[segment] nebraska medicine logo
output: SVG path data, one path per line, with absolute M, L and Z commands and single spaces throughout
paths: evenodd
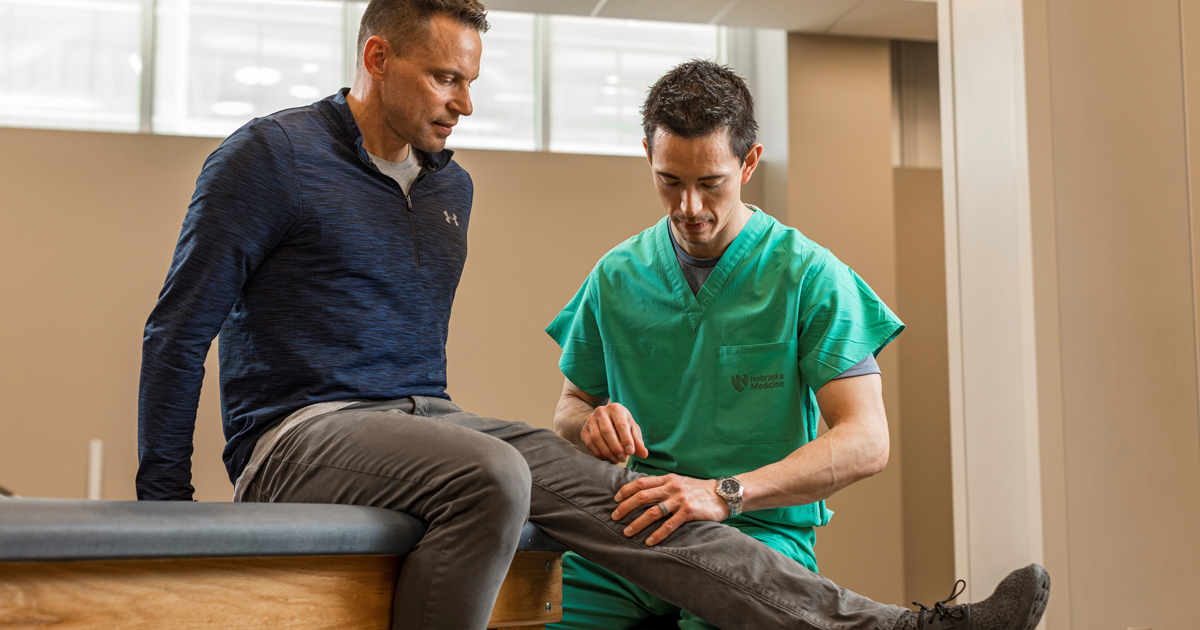
M 769 374 L 750 375 L 746 374 L 736 374 L 732 376 L 732 385 L 739 392 L 743 392 L 748 385 L 751 390 L 773 389 L 784 386 L 784 375 L 781 373 L 773 373 Z

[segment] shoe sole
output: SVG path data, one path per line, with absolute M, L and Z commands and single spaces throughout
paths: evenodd
M 1027 613 L 1024 619 L 1017 620 L 1010 626 L 1010 630 L 1035 630 L 1042 617 L 1048 602 L 1051 583 L 1048 572 L 1040 565 L 1034 563 L 1031 567 L 1035 573 L 1035 587 L 1030 595 L 1027 595 L 1027 599 L 1022 607 L 1027 609 Z

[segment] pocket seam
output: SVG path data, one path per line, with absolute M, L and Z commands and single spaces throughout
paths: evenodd
M 736 345 L 719 346 L 721 356 L 737 356 L 751 354 L 760 354 L 777 350 L 791 347 L 795 341 L 787 341 L 762 344 Z

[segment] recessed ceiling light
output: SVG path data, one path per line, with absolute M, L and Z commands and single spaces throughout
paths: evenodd
M 251 103 L 239 101 L 223 101 L 214 103 L 211 107 L 212 112 L 219 115 L 230 116 L 244 116 L 253 112 L 254 107 Z
M 254 66 L 246 66 L 235 71 L 234 78 L 240 83 L 247 85 L 256 85 L 259 81 L 259 68 Z
M 282 78 L 281 73 L 277 70 L 267 67 L 259 67 L 259 83 L 268 86 L 279 83 Z
M 312 99 L 317 98 L 320 94 L 320 90 L 316 87 L 305 85 L 294 85 L 289 90 L 289 94 L 294 97 L 300 99 Z
M 245 66 L 239 69 L 235 73 L 235 79 L 240 83 L 247 85 L 273 85 L 279 82 L 282 78 L 281 72 L 272 68 L 266 67 Z

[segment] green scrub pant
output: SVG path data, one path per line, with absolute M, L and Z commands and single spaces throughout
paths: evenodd
M 560 630 L 626 630 L 647 617 L 671 614 L 679 614 L 678 627 L 684 630 L 716 630 L 716 627 L 700 619 L 693 614 L 656 597 L 615 574 L 573 553 L 566 553 L 563 559 L 563 618 L 561 622 L 547 625 L 547 629 Z
M 545 626 L 550 630 L 626 630 L 645 618 L 666 615 L 679 615 L 678 627 L 682 630 L 719 630 L 690 612 L 658 598 L 614 573 L 569 551 L 563 557 L 563 621 Z M 814 573 L 818 570 L 812 556 L 791 544 L 776 540 L 776 545 L 787 549 L 776 549 L 795 559 L 796 554 L 805 559 L 801 563 Z M 808 529 L 804 538 L 810 551 L 812 543 L 812 530 Z

